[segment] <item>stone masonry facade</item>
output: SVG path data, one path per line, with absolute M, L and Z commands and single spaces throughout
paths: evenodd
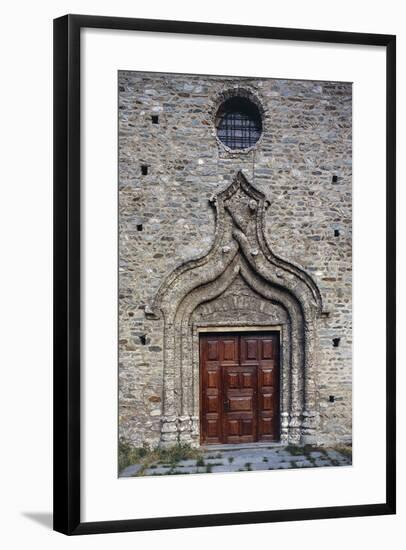
M 199 331 L 277 327 L 281 334 L 280 383 L 280 440 L 286 443 L 328 445 L 352 442 L 352 88 L 351 83 L 149 73 L 119 71 L 119 435 L 136 446 L 169 446 L 179 441 L 199 446 Z M 216 112 L 229 97 L 247 97 L 261 112 L 263 134 L 255 145 L 243 150 L 230 150 L 217 138 Z

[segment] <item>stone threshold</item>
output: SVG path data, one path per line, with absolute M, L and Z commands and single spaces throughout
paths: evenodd
M 282 448 L 287 446 L 287 444 L 279 442 L 253 442 L 255 443 L 235 444 L 223 444 L 203 445 L 199 448 L 205 452 L 214 451 L 224 451 L 251 450 L 269 448 L 267 449 L 276 448 Z

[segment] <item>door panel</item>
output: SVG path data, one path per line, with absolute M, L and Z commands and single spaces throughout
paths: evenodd
M 277 336 L 266 334 L 259 338 L 258 385 L 259 402 L 258 407 L 258 441 L 273 441 L 279 439 L 279 347 L 278 345 L 279 341 Z
M 238 362 L 238 341 L 234 338 L 228 338 L 220 341 L 221 357 L 222 362 L 231 362 L 233 363 Z
M 206 338 L 201 341 L 200 351 L 201 373 L 201 384 L 204 389 L 201 396 L 202 437 L 209 444 L 217 444 L 221 443 L 221 436 L 222 430 L 221 426 L 222 418 L 221 372 L 220 361 L 220 341 L 216 338 Z
M 237 333 L 225 334 L 220 333 L 212 335 L 200 335 L 201 388 L 201 439 L 204 444 L 233 443 L 245 443 L 257 441 L 272 441 L 279 438 L 279 366 L 278 333 Z
M 224 418 L 223 425 L 223 443 L 233 443 L 252 442 L 256 440 L 256 395 L 257 391 L 256 386 L 256 372 L 255 367 L 250 366 L 246 367 L 240 365 L 232 367 L 228 366 L 223 366 L 223 393 L 224 403 L 223 414 Z

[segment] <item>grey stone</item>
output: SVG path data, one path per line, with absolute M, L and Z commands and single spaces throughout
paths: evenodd
M 127 467 L 121 472 L 120 471 L 119 477 L 131 477 L 138 473 L 141 468 L 141 465 L 139 464 L 135 464 Z
M 143 471 L 143 475 L 145 476 L 156 475 L 164 475 L 169 473 L 172 469 L 171 467 L 167 467 L 159 466 L 155 468 L 148 468 Z

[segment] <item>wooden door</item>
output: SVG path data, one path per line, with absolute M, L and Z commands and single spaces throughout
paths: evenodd
M 201 439 L 203 444 L 215 444 L 248 443 L 258 441 L 274 441 L 279 439 L 279 333 L 259 332 L 257 333 L 225 333 L 205 334 L 200 337 Z

